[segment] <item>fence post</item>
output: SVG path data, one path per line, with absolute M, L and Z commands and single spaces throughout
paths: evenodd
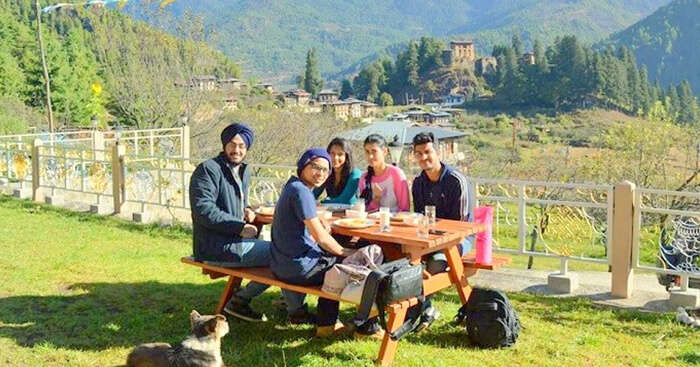
M 634 225 L 634 212 L 639 209 L 634 201 L 635 193 L 635 184 L 628 181 L 624 181 L 614 187 L 613 197 L 614 203 L 613 212 L 612 251 L 612 277 L 611 294 L 616 297 L 627 298 L 631 297 L 633 290 L 633 276 L 634 274 L 632 261 L 633 255 L 633 247 L 638 244 L 633 244 Z
M 104 156 L 105 144 L 104 135 L 101 131 L 95 130 L 92 133 L 92 147 L 94 155 L 95 160 L 100 161 L 104 161 Z
M 112 149 L 112 185 L 113 191 L 114 213 L 120 213 L 121 207 L 126 199 L 124 196 L 124 183 L 125 179 L 123 176 L 124 169 L 123 164 L 123 158 L 125 154 L 125 146 L 121 145 L 117 140 Z
M 39 149 L 42 144 L 42 140 L 38 139 L 34 139 L 31 152 L 32 178 L 32 201 L 39 201 L 39 197 L 38 197 L 40 185 L 40 168 Z
M 185 159 L 189 159 L 190 157 L 190 129 L 189 125 L 185 125 L 182 127 L 181 134 L 182 134 L 181 141 L 181 156 Z

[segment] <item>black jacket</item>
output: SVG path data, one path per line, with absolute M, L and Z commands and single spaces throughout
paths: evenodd
M 196 260 L 215 260 L 225 245 L 241 241 L 240 233 L 244 225 L 244 208 L 248 206 L 247 194 L 250 182 L 250 169 L 246 163 L 241 163 L 239 170 L 239 179 L 235 180 L 226 157 L 222 154 L 200 164 L 193 173 L 190 182 L 189 192 L 193 229 L 193 252 Z

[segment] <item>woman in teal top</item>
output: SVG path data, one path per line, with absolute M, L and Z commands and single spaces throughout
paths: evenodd
M 324 185 L 314 191 L 317 197 L 325 190 L 327 197 L 321 203 L 345 204 L 352 205 L 357 201 L 356 193 L 361 173 L 359 169 L 353 168 L 352 150 L 349 144 L 345 139 L 336 137 L 328 144 L 327 151 L 331 157 L 332 173 L 328 178 Z

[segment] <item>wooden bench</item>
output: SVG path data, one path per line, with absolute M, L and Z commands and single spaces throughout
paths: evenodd
M 213 279 L 229 276 L 229 278 L 219 301 L 216 312 L 221 314 L 226 303 L 240 285 L 243 279 L 248 279 L 252 281 L 302 293 L 309 294 L 341 302 L 351 302 L 342 299 L 337 295 L 328 293 L 321 290 L 321 286 L 300 286 L 282 282 L 274 276 L 269 268 L 226 268 L 195 261 L 193 257 L 182 257 L 181 262 L 200 267 L 203 273 L 208 275 Z M 391 332 L 396 330 L 403 324 L 407 309 L 418 303 L 417 297 L 388 305 L 385 310 L 388 315 L 387 327 Z M 377 360 L 378 365 L 386 366 L 391 364 L 396 352 L 398 341 L 392 340 L 387 332 L 382 342 Z M 370 316 L 376 316 L 377 312 L 373 310 Z
M 341 302 L 352 303 L 351 301 L 341 299 L 338 295 L 328 293 L 323 291 L 320 286 L 302 286 L 286 283 L 276 278 L 269 268 L 226 268 L 195 261 L 193 257 L 184 257 L 180 260 L 184 263 L 202 268 L 202 272 L 212 279 L 222 278 L 228 276 L 229 278 L 218 303 L 216 313 L 222 313 L 224 306 L 239 287 L 244 278 L 252 281 L 302 293 L 309 294 Z M 403 324 L 408 308 L 418 303 L 416 297 L 408 300 L 401 301 L 387 306 L 386 311 L 388 315 L 387 328 L 392 332 L 396 330 Z M 494 255 L 492 264 L 486 265 L 474 263 L 474 254 L 467 254 L 462 259 L 465 269 L 471 269 L 469 273 L 474 274 L 480 269 L 489 270 L 494 270 L 510 262 L 510 258 Z M 380 348 L 377 363 L 383 366 L 390 365 L 394 358 L 399 341 L 392 340 L 386 332 Z M 377 312 L 373 308 L 371 316 L 376 316 Z M 426 273 L 425 277 L 432 276 Z

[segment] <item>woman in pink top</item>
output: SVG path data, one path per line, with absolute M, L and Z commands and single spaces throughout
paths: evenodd
M 368 170 L 361 176 L 358 187 L 359 197 L 365 199 L 366 211 L 375 211 L 382 207 L 389 207 L 392 212 L 407 211 L 410 209 L 409 189 L 406 177 L 403 171 L 399 168 L 393 165 L 387 164 L 386 159 L 388 152 L 386 141 L 381 135 L 375 134 L 371 134 L 364 140 L 364 148 L 368 165 Z

